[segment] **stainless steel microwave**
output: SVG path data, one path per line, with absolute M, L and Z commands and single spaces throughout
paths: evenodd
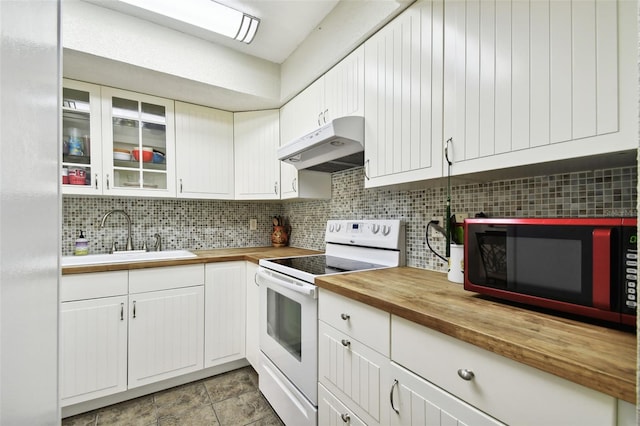
M 637 218 L 520 218 L 498 219 L 477 218 L 465 220 L 465 269 L 464 289 L 508 300 L 627 325 L 636 325 L 636 316 L 638 271 Z

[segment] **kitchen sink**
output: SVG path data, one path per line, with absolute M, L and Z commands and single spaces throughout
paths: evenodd
M 197 257 L 197 255 L 187 250 L 168 250 L 166 251 L 155 251 L 147 252 L 143 251 L 127 252 L 116 252 L 112 254 L 98 254 L 79 256 L 62 256 L 61 267 L 71 266 L 78 266 L 96 264 L 103 264 L 120 263 L 142 261 L 180 259 L 191 258 Z

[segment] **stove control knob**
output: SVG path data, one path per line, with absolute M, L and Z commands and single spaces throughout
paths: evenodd
M 372 230 L 373 234 L 377 234 L 379 232 L 380 226 L 379 224 L 373 224 L 372 226 Z
M 331 224 L 329 226 L 329 232 L 334 232 L 334 226 L 335 225 Z
M 336 224 L 336 232 L 339 232 L 341 229 L 341 224 L 337 223 L 339 224 Z
M 382 228 L 382 232 L 384 236 L 390 235 L 389 234 L 391 230 L 391 226 L 385 225 L 383 225 Z

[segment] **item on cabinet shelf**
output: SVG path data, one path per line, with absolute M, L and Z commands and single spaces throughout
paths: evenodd
M 80 138 L 78 129 L 74 128 L 69 128 L 69 134 L 68 149 L 69 155 L 80 156 L 84 154 L 84 146 L 82 139 Z
M 120 148 L 114 148 L 113 151 L 113 157 L 115 160 L 130 161 L 131 159 L 131 152 L 128 150 Z
M 452 243 L 450 247 L 450 252 L 448 274 L 448 280 L 455 283 L 464 283 L 464 245 L 454 244 Z
M 142 158 L 143 162 L 151 162 L 153 159 L 153 149 L 148 147 L 143 147 L 142 150 Z M 132 150 L 132 152 L 133 156 L 136 161 L 139 161 L 140 157 L 140 149 L 136 148 Z
M 62 169 L 62 184 L 69 184 L 69 181 L 68 168 L 64 167 Z
M 73 185 L 86 185 L 86 170 L 81 168 L 72 168 L 68 170 L 68 175 L 69 183 Z
M 153 151 L 153 155 L 152 162 L 155 163 L 164 163 L 165 161 L 165 154 L 159 151 L 154 149 Z
M 74 253 L 77 256 L 83 255 L 87 255 L 89 251 L 89 243 L 87 239 L 85 237 L 82 230 L 79 230 L 80 234 L 78 238 L 75 242 Z

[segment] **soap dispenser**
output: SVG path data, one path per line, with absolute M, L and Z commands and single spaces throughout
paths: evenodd
M 77 255 L 87 255 L 89 251 L 89 242 L 85 237 L 82 230 L 81 229 L 79 237 L 76 239 L 75 243 L 74 254 Z

